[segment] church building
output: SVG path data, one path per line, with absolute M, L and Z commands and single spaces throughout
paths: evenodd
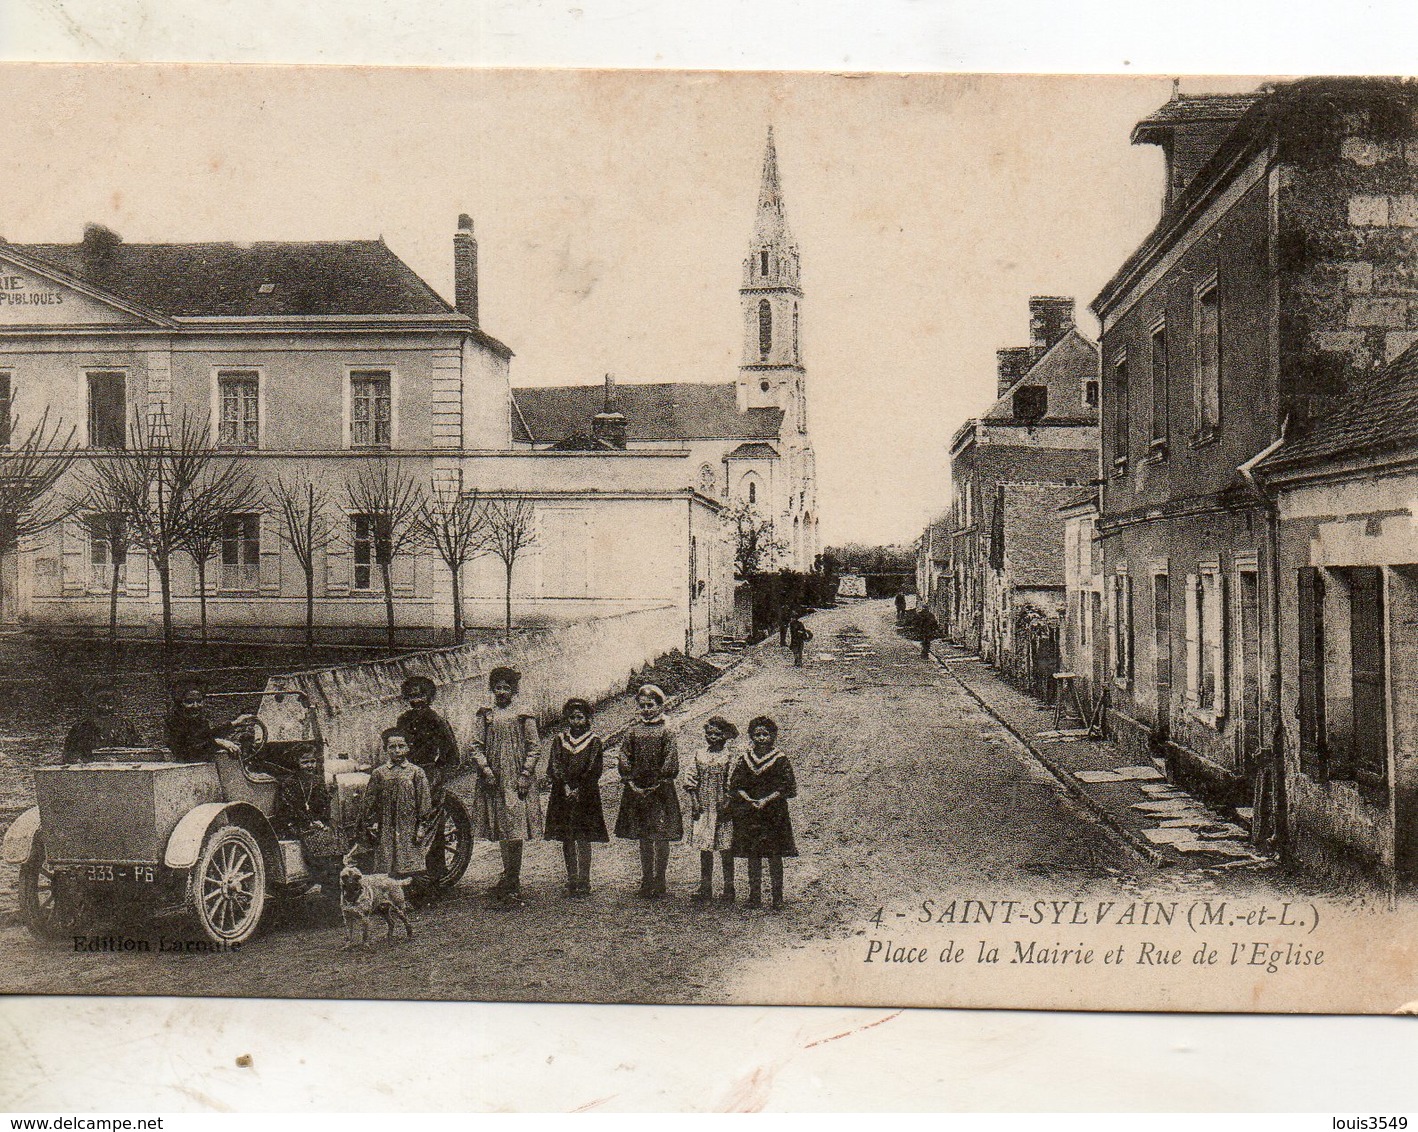
M 809 433 L 801 340 L 803 310 L 799 250 L 788 226 L 773 133 L 769 127 L 756 215 L 739 293 L 743 320 L 742 354 L 736 383 L 617 383 L 608 376 L 602 384 L 553 387 L 521 387 L 513 390 L 513 446 L 531 449 L 687 449 L 694 490 L 729 505 L 748 505 L 785 548 L 776 566 L 807 571 L 820 550 L 814 456 Z

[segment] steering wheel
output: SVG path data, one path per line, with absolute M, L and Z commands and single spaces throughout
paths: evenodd
M 252 716 L 232 726 L 230 733 L 241 747 L 243 758 L 250 758 L 261 753 L 268 741 L 268 731 L 265 724 L 257 716 Z

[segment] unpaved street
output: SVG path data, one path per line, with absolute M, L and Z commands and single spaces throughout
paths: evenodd
M 771 639 L 675 717 L 689 749 L 705 716 L 721 712 L 742 725 L 761 711 L 777 717 L 800 787 L 792 810 L 802 856 L 787 863 L 788 908 L 779 913 L 689 902 L 698 862 L 682 845 L 671 856 L 671 896 L 655 903 L 637 899 L 638 863 L 633 843 L 597 848 L 589 901 L 566 900 L 559 845 L 528 846 L 523 907 L 494 907 L 480 894 L 497 873 L 493 847 L 481 846 L 457 896 L 418 915 L 412 943 L 378 944 L 351 960 L 333 903 L 315 897 L 283 917 L 237 955 L 75 954 L 68 944 L 37 945 L 13 919 L 0 930 L 4 990 L 43 993 L 124 993 L 661 1002 L 722 1001 L 760 994 L 765 970 L 776 988 L 818 949 L 858 936 L 877 907 L 898 907 L 945 889 L 997 894 L 1024 891 L 1068 898 L 1153 882 L 1144 866 L 1074 804 L 944 672 L 893 629 L 890 603 L 871 601 L 813 615 L 806 667 L 793 669 L 790 654 Z M 153 939 L 190 937 L 191 928 L 176 921 L 124 931 Z M 602 786 L 610 821 L 618 804 L 619 786 L 609 770 Z M 777 993 L 805 1000 L 833 993 L 807 986 Z

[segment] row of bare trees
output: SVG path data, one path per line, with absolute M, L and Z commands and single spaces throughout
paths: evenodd
M 536 540 L 531 501 L 521 497 L 482 497 L 459 482 L 426 484 L 394 458 L 374 457 L 361 462 L 354 478 L 341 486 L 307 467 L 297 467 L 262 488 L 245 461 L 212 447 L 206 425 L 186 413 L 174 424 L 161 414 L 146 422 L 135 417 L 129 448 L 104 453 L 85 463 L 67 492 L 58 488 L 78 455 L 76 434 L 45 414 L 23 437 L 17 419 L 10 422 L 11 445 L 0 449 L 0 554 L 17 552 L 45 531 L 77 515 L 93 540 L 105 545 L 109 574 L 109 638 L 116 642 L 118 601 L 124 564 L 133 549 L 145 550 L 159 579 L 165 650 L 173 648 L 172 568 L 180 554 L 194 563 L 203 642 L 207 639 L 206 581 L 212 562 L 219 557 L 232 517 L 267 508 L 276 515 L 279 535 L 302 570 L 305 581 L 305 643 L 314 647 L 316 572 L 348 511 L 360 525 L 371 571 L 378 571 L 386 612 L 388 645 L 395 647 L 394 563 L 403 555 L 431 551 L 451 573 L 454 640 L 465 639 L 461 576 L 465 567 L 485 555 L 498 558 L 504 570 L 505 630 L 512 630 L 511 593 L 515 563 Z

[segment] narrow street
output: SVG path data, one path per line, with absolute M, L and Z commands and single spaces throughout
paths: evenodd
M 419 914 L 412 943 L 378 941 L 354 963 L 342 950 L 343 931 L 333 902 L 311 897 L 235 955 L 75 954 L 67 943 L 37 945 L 13 918 L 0 931 L 0 990 L 25 993 L 140 993 L 637 1002 L 851 1001 L 858 992 L 824 984 L 823 956 L 849 950 L 859 964 L 861 937 L 878 909 L 919 908 L 923 898 L 954 892 L 970 896 L 1081 899 L 1086 895 L 1123 899 L 1163 879 L 1078 806 L 943 669 L 895 631 L 891 603 L 870 601 L 812 615 L 813 634 L 802 670 L 773 637 L 675 717 L 685 751 L 693 747 L 704 717 L 722 713 L 741 724 L 760 712 L 777 717 L 800 784 L 793 815 L 801 857 L 786 862 L 788 907 L 780 913 L 689 902 L 697 879 L 698 857 L 681 845 L 672 852 L 670 897 L 654 903 L 637 899 L 638 860 L 633 843 L 596 849 L 591 900 L 565 900 L 559 846 L 528 846 L 524 906 L 500 909 L 480 895 L 496 874 L 496 851 L 482 845 L 458 895 Z M 192 930 L 177 920 L 124 930 L 130 936 L 185 938 Z M 619 786 L 609 768 L 603 786 L 609 821 L 618 807 Z

